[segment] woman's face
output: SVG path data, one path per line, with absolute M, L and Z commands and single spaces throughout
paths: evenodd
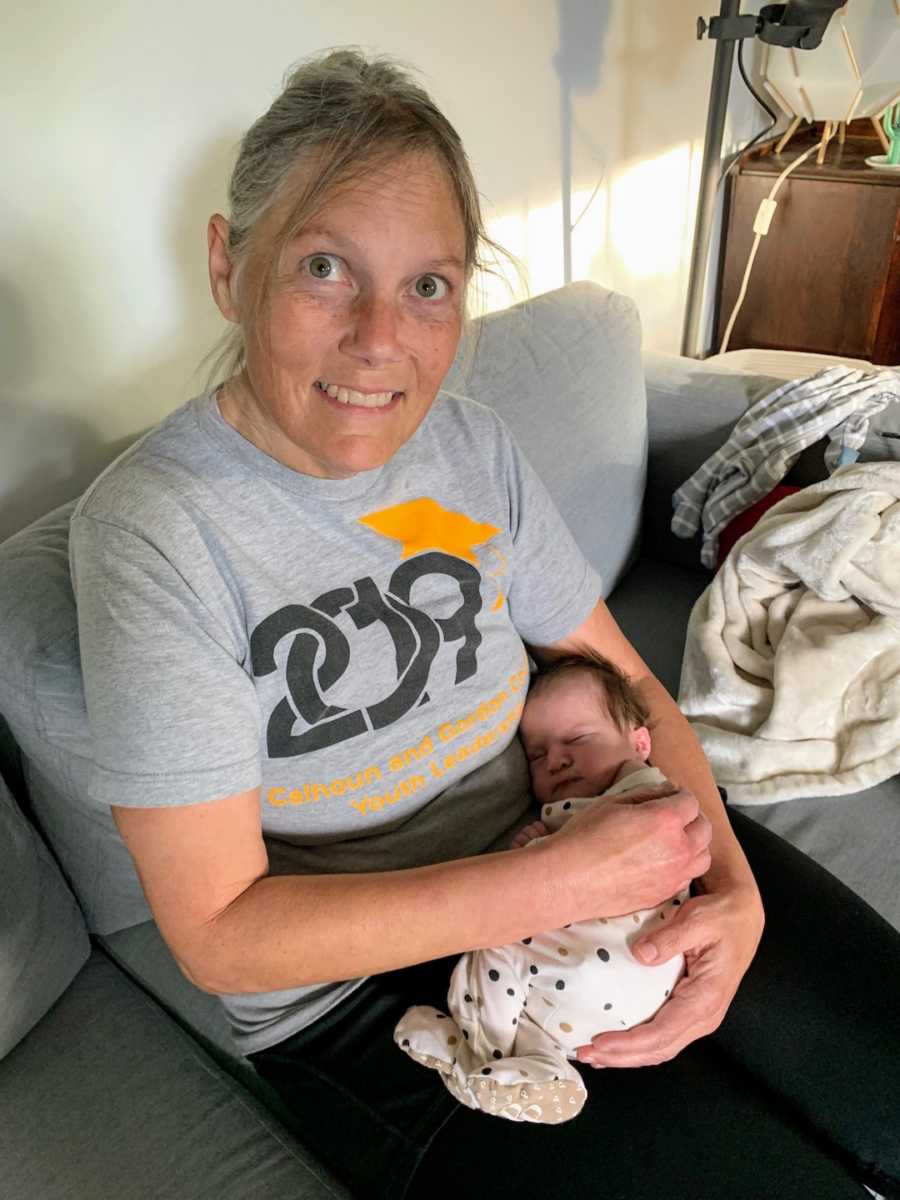
M 371 169 L 358 180 L 340 187 L 288 246 L 280 262 L 271 293 L 267 328 L 260 340 L 247 336 L 247 368 L 235 386 L 226 389 L 221 403 L 224 418 L 272 456 L 301 473 L 337 479 L 382 465 L 409 439 L 424 418 L 455 355 L 459 339 L 466 276 L 464 230 L 454 193 L 445 171 L 430 155 L 407 155 Z

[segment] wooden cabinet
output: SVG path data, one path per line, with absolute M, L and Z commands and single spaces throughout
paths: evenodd
M 865 157 L 883 152 L 875 137 L 850 133 L 842 147 L 834 138 L 820 167 L 814 153 L 784 181 L 776 198 L 778 207 L 757 252 L 747 292 L 727 349 L 758 348 L 837 354 L 888 365 L 900 364 L 900 175 L 879 172 L 865 165 Z M 730 179 L 716 310 L 714 351 L 718 351 L 739 290 L 754 236 L 752 227 L 760 201 L 767 196 L 781 170 L 821 137 L 820 127 L 797 134 L 781 155 L 775 154 L 773 141 L 746 154 Z

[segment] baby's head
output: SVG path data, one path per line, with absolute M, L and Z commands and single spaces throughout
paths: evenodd
M 523 711 L 519 731 L 528 758 L 534 795 L 542 805 L 562 798 L 596 796 L 612 784 L 621 766 L 628 760 L 646 761 L 650 753 L 649 714 L 633 683 L 616 667 L 602 656 L 585 653 L 557 659 L 534 676 Z

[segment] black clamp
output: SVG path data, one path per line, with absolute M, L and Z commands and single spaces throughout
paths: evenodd
M 707 32 L 710 39 L 735 41 L 757 36 L 767 44 L 810 50 L 819 45 L 832 15 L 844 4 L 846 0 L 790 0 L 789 3 L 763 5 L 758 14 L 711 17 L 708 23 L 699 17 L 697 23 L 697 36 L 699 41 Z
M 711 39 L 720 40 L 739 40 L 756 36 L 759 28 L 759 20 L 755 14 L 726 17 L 716 16 L 711 17 L 708 24 L 701 16 L 697 21 L 697 37 L 700 41 L 707 32 Z

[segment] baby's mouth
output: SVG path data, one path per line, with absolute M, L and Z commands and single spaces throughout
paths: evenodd
M 405 393 L 397 391 L 387 391 L 364 393 L 355 389 L 332 383 L 322 379 L 317 379 L 314 384 L 317 389 L 342 404 L 353 407 L 376 408 L 384 408 L 393 401 L 402 397 Z
M 582 782 L 580 776 L 571 776 L 554 784 L 551 794 L 553 798 L 556 798 L 558 792 L 562 789 L 567 789 Z

